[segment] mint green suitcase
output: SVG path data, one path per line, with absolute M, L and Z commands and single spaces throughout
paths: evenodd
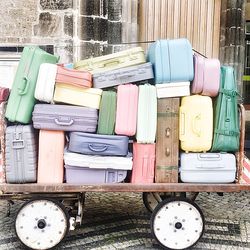
M 7 119 L 11 122 L 18 122 L 22 123 L 27 124 L 31 121 L 32 112 L 34 107 L 35 102 L 34 93 L 36 85 L 39 70 L 41 63 L 52 63 L 54 64 L 58 62 L 59 57 L 50 54 L 37 47 L 25 47 L 22 54 L 15 77 L 10 95 L 8 101 L 5 115 Z

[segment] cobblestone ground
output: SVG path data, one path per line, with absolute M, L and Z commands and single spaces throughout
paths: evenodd
M 141 194 L 129 193 L 112 193 L 108 194 L 100 193 L 90 193 L 86 196 L 84 220 L 83 225 L 70 233 L 61 245 L 56 249 L 79 249 L 102 250 L 125 249 L 161 249 L 151 237 L 149 223 L 150 215 L 145 208 L 141 198 Z M 206 221 L 206 228 L 204 236 L 197 245 L 192 249 L 227 249 L 233 250 L 250 249 L 250 193 L 241 192 L 234 194 L 226 194 L 222 197 L 215 194 L 210 194 L 204 193 L 199 195 L 196 202 L 202 209 L 204 213 Z M 1 200 L 0 207 L 0 249 L 6 249 L 10 250 L 19 249 L 25 249 L 20 243 L 15 235 L 13 227 L 14 216 L 21 203 L 17 203 L 12 207 L 10 217 L 6 217 L 6 211 L 7 203 Z

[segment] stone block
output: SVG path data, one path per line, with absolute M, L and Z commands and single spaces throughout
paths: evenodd
M 109 0 L 108 3 L 108 19 L 113 21 L 117 21 L 121 20 L 122 14 L 122 0 Z
M 40 0 L 40 4 L 43 10 L 47 9 L 50 10 L 62 10 L 70 8 L 73 8 L 73 0 Z
M 87 58 L 100 56 L 112 53 L 112 46 L 108 46 L 107 44 L 93 43 L 87 42 L 83 42 L 82 44 L 81 42 L 80 57 L 82 59 L 87 59 Z
M 108 43 L 115 44 L 121 43 L 122 26 L 123 25 L 119 22 L 108 22 Z
M 73 35 L 73 14 L 68 14 L 70 15 L 65 15 L 64 18 L 64 33 L 67 35 L 72 37 Z
M 80 10 L 80 15 L 85 15 L 89 16 L 93 15 L 96 16 L 100 16 L 105 17 L 107 13 L 108 0 L 80 0 L 79 8 Z

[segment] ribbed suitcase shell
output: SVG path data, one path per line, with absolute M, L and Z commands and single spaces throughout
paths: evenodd
M 67 84 L 57 83 L 55 87 L 54 100 L 54 102 L 71 104 L 74 105 L 89 107 L 90 108 L 99 109 L 100 102 L 102 93 L 102 89 L 90 88 L 82 88 Z
M 145 63 L 146 61 L 143 49 L 140 47 L 136 47 L 130 49 L 103 56 L 88 59 L 80 61 L 74 64 L 74 68 L 80 70 L 78 69 L 83 69 L 89 71 L 93 74 L 107 71 L 122 68 L 131 66 L 139 64 Z
M 40 130 L 39 135 L 39 147 L 38 168 L 38 172 L 37 183 L 63 183 L 64 163 L 63 159 L 64 153 L 65 136 L 63 131 L 58 131 Z
M 33 124 L 34 128 L 39 129 L 52 130 L 73 131 L 92 132 L 92 133 L 96 131 L 97 122 L 98 116 L 96 109 L 89 108 L 76 106 L 62 105 L 38 104 L 36 104 L 33 113 Z
M 190 94 L 190 82 L 180 82 L 176 83 L 172 83 L 158 84 L 154 85 L 156 86 L 157 94 L 157 98 L 177 97 L 185 96 L 189 96 Z
M 131 183 L 136 183 L 140 184 L 149 183 L 153 183 L 154 181 L 155 160 L 155 144 L 141 144 L 133 142 L 133 166 L 132 170 Z
M 156 132 L 157 120 L 157 101 L 156 90 L 155 86 L 154 86 L 146 84 L 144 85 L 140 85 L 139 88 L 138 110 L 137 121 L 137 127 L 136 136 L 137 142 L 142 143 L 154 143 L 155 141 Z
M 36 182 L 37 178 L 37 146 L 35 138 L 34 131 L 32 125 L 16 125 L 7 127 L 6 132 L 6 181 L 9 183 L 21 183 Z
M 71 152 L 86 154 L 97 155 L 126 156 L 128 152 L 128 137 L 124 136 L 106 135 L 89 134 L 85 133 L 77 132 L 71 132 L 70 135 L 69 145 L 68 150 Z
M 0 102 L 0 145 L 1 149 L 0 158 L 0 183 L 5 183 L 6 181 L 6 166 L 5 153 L 6 143 L 5 139 L 5 135 L 7 124 L 7 122 L 5 118 L 6 102 L 2 102 L 1 104 Z
M 9 89 L 4 87 L 0 87 L 0 103 L 7 101 L 10 93 L 10 90 Z
M 43 63 L 55 63 L 58 61 L 58 57 L 49 54 L 37 47 L 25 47 L 22 54 L 17 70 L 8 102 L 5 115 L 8 120 L 12 122 L 18 122 L 26 124 L 30 122 L 35 102 L 34 92 L 35 92 L 36 83 L 40 66 Z
M 180 177 L 183 182 L 200 183 L 229 183 L 234 182 L 236 174 L 236 160 L 234 154 L 218 153 L 191 153 L 187 154 L 183 153 L 181 155 L 181 160 Z
M 144 63 L 142 64 L 124 68 L 113 70 L 108 71 L 101 73 L 97 73 L 93 75 L 93 86 L 96 88 L 104 88 L 118 85 L 128 83 L 136 82 L 154 78 L 153 72 L 152 65 L 149 61 L 148 63 Z
M 128 84 L 126 85 L 122 85 L 118 86 L 117 95 L 117 113 L 116 118 L 115 133 L 121 135 L 133 136 L 136 132 L 137 117 L 138 101 L 138 88 L 136 85 Z
M 152 44 L 149 48 L 147 59 L 149 61 L 153 64 L 154 74 L 155 83 L 180 82 L 187 81 L 192 81 L 194 76 L 193 61 L 193 55 L 192 48 L 190 43 L 187 39 L 181 38 L 183 39 L 167 40 L 159 40 Z
M 194 96 L 183 97 L 181 103 L 180 111 L 179 128 L 179 135 L 181 143 L 181 149 L 187 152 L 203 152 L 208 151 L 211 147 L 212 143 L 213 127 L 213 114 L 212 99 L 207 96 L 194 95 Z

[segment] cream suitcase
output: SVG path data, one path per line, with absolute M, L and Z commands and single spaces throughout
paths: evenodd
M 177 97 L 188 96 L 190 95 L 190 82 L 180 82 L 176 83 L 170 83 L 156 84 L 157 98 Z
M 83 88 L 63 83 L 56 83 L 55 91 L 53 100 L 57 103 L 65 103 L 74 105 L 83 106 L 96 109 L 99 109 L 100 102 L 102 93 L 102 89 L 90 88 Z

